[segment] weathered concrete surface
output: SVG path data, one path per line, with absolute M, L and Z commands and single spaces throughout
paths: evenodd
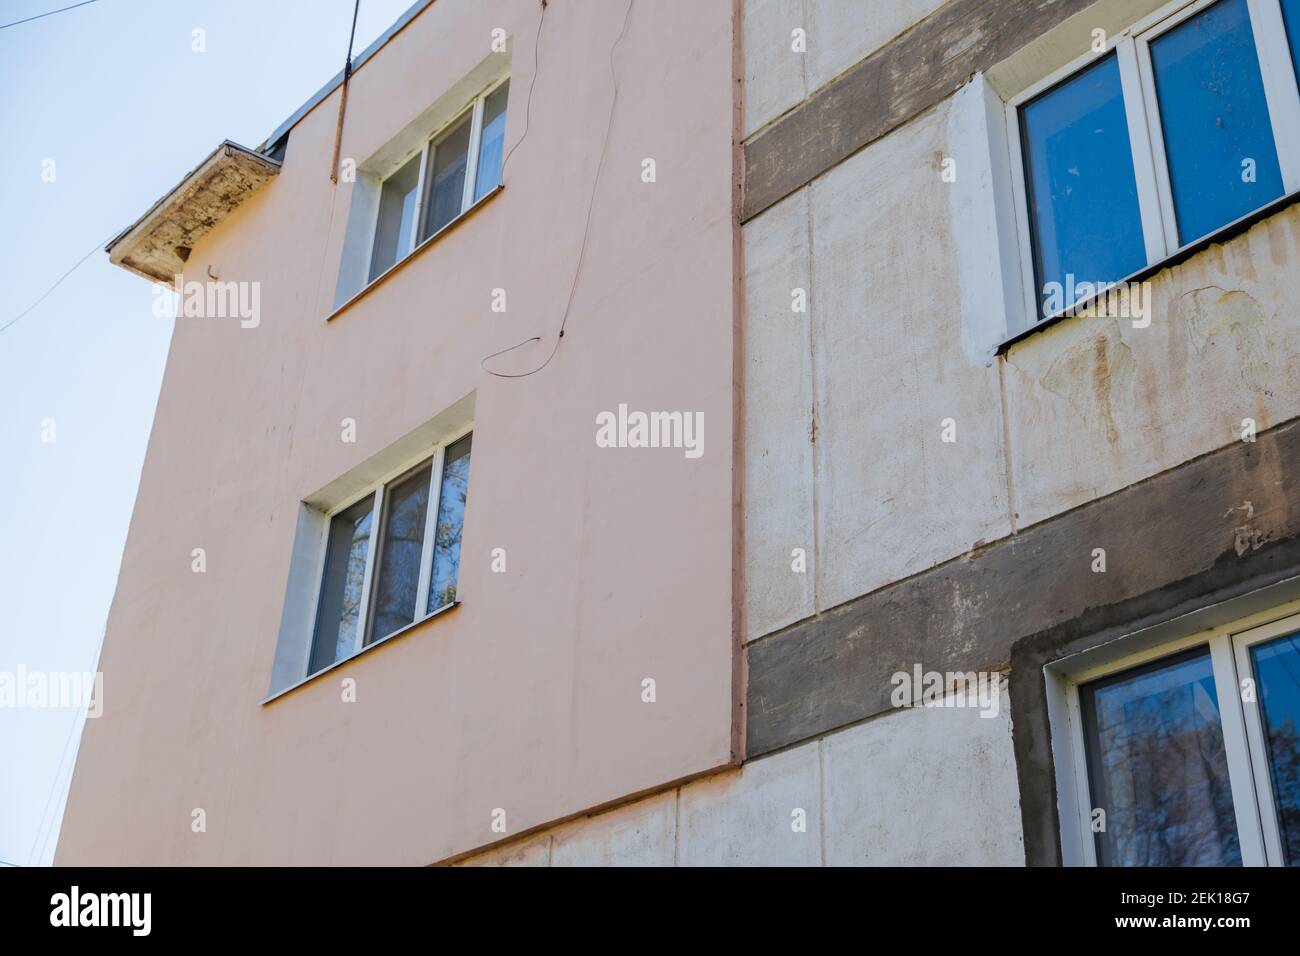
M 183 274 L 190 250 L 249 196 L 279 172 L 280 163 L 228 141 L 223 143 L 134 224 L 110 242 L 106 248 L 112 262 L 144 278 L 170 285 L 175 276 Z
M 745 73 L 743 135 L 747 137 L 766 123 L 798 104 L 806 95 L 806 55 L 792 50 L 792 30 L 806 27 L 803 0 L 744 0 L 742 12 L 742 38 Z
M 797 747 L 626 805 L 534 834 L 463 860 L 460 865 L 589 866 L 790 865 L 1019 865 L 1024 862 L 1008 699 L 1004 684 L 995 717 L 981 717 L 978 709 L 951 707 L 920 708 L 892 713 Z
M 1016 224 L 994 187 L 1007 174 L 986 111 L 1002 112 L 973 73 L 991 67 L 990 86 L 1005 96 L 1086 50 L 1091 26 L 1118 29 L 1152 8 L 1157 0 L 1060 0 L 1025 3 L 952 1 L 891 42 L 871 36 L 861 4 L 806 5 L 808 98 L 781 117 L 748 115 L 747 130 L 771 122 L 746 145 L 747 433 L 762 436 L 747 453 L 748 757 L 802 747 L 827 733 L 889 710 L 890 675 L 915 665 L 943 671 L 1006 668 L 1016 640 L 1045 641 L 1128 625 L 1136 618 L 1229 590 L 1254 587 L 1300 567 L 1300 514 L 1292 472 L 1300 461 L 1300 439 L 1289 425 L 1250 446 L 1238 442 L 1244 418 L 1262 430 L 1300 417 L 1300 271 L 1300 206 L 1156 275 L 1152 325 L 1077 316 L 1017 344 L 995 361 L 991 353 L 1020 288 Z M 802 458 L 803 346 L 778 295 L 804 269 L 804 243 L 795 220 L 806 199 L 809 208 L 813 417 L 812 506 L 792 483 L 808 469 Z M 836 31 L 849 64 L 854 44 L 886 46 L 821 89 L 827 22 L 860 26 Z M 815 615 L 791 624 L 790 613 L 807 606 L 807 590 L 788 569 L 789 538 L 812 526 L 818 546 L 809 556 Z M 1039 859 L 1046 797 L 1035 791 L 1024 808 L 1027 854 Z M 1046 724 L 1021 731 L 1017 704 L 1017 747 L 1029 764 L 1047 740 Z M 1032 715 L 1042 678 L 1029 670 L 1011 685 Z M 789 49 L 788 5 L 767 26 Z M 995 803 L 1015 807 L 1015 788 L 1003 776 Z M 955 420 L 957 443 L 939 442 L 941 419 Z M 940 163 L 956 159 L 957 183 L 941 183 Z M 787 103 L 797 85 L 790 82 L 761 103 Z M 1106 548 L 1107 572 L 1093 573 L 1094 548 Z M 888 717 L 905 742 L 925 736 Z M 827 804 L 828 841 L 836 825 Z M 778 464 L 762 456 L 786 449 Z
M 552 833 L 542 832 L 494 848 L 461 861 L 454 865 L 461 866 L 490 867 L 546 867 L 552 865 L 551 849 Z
M 673 790 L 561 826 L 553 830 L 551 866 L 670 866 L 674 864 L 676 844 L 677 792 Z
M 746 635 L 749 640 L 793 623 L 813 614 L 816 550 L 814 519 L 812 333 L 812 302 L 803 313 L 794 310 L 796 289 L 811 297 L 808 198 L 806 189 L 788 198 L 744 227 L 746 323 L 745 348 L 745 581 Z M 795 548 L 803 550 L 806 572 L 793 571 Z
M 953 251 L 947 185 L 941 181 L 941 161 L 946 152 L 946 104 L 847 160 L 812 185 L 814 376 L 816 394 L 817 608 L 825 610 L 1010 533 L 997 368 L 971 362 L 963 346 L 961 276 Z M 955 442 L 942 441 L 947 419 L 953 422 Z M 751 379 L 745 384 L 749 396 L 764 387 Z
M 618 807 L 609 811 L 548 829 L 462 860 L 459 865 L 589 865 L 594 866 L 787 865 L 816 866 L 822 862 L 820 809 L 822 799 L 819 742 L 813 742 L 794 749 Z M 804 810 L 803 830 L 794 829 L 795 810 Z
M 747 763 L 739 770 L 719 774 L 683 788 L 680 794 L 678 864 L 685 866 L 753 866 L 757 865 L 812 866 L 821 862 L 820 833 L 821 820 L 819 744 L 814 742 L 762 760 Z M 803 811 L 804 830 L 795 830 L 796 811 Z
M 1130 319 L 1076 316 L 1013 346 L 1006 356 L 1006 385 L 1016 509 L 1022 528 L 1240 439 L 1244 419 L 1252 419 L 1260 430 L 1300 415 L 1300 274 L 1300 206 L 1293 206 L 1220 246 L 1214 246 L 1184 263 L 1157 274 L 1151 282 L 1150 327 L 1136 329 Z
M 742 134 L 747 137 L 792 108 L 822 86 L 939 7 L 945 0 L 759 0 L 743 0 L 743 18 L 745 70 L 745 115 Z M 792 47 L 795 28 L 805 32 L 806 52 L 796 52 Z
M 984 717 L 978 709 L 945 706 L 904 710 L 823 738 L 826 865 L 961 866 L 1023 866 L 1024 857 L 1008 694 L 1003 686 L 996 716 Z
M 805 740 L 890 709 L 891 675 L 919 664 L 926 670 L 965 671 L 1005 667 L 1015 640 L 1040 633 L 1080 634 L 1158 611 L 1188 597 L 1300 570 L 1300 421 L 1261 435 L 1255 444 L 1237 443 L 936 568 L 850 602 L 748 647 L 747 752 L 751 757 Z M 1096 548 L 1106 550 L 1106 573 L 1092 571 Z
M 922 20 L 944 4 L 945 0 L 815 0 L 804 0 L 808 33 L 807 80 L 808 92 L 814 93 L 837 76 Z
M 947 98 L 973 75 L 995 64 L 1089 5 L 1093 0 L 1023 0 L 1019 2 L 990 2 L 986 0 L 953 0 L 923 22 L 860 63 L 753 137 L 745 146 L 745 189 L 742 218 L 751 218 L 880 137 Z

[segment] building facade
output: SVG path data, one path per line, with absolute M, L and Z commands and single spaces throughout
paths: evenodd
M 1300 862 L 1300 425 L 1300 208 L 1300 4 L 1294 0 L 744 0 L 733 3 L 438 0 L 420 4 L 361 60 L 348 88 L 337 185 L 330 180 L 341 90 L 333 84 L 256 151 L 227 145 L 109 248 L 114 260 L 153 279 L 258 282 L 259 319 L 179 318 L 103 654 L 104 716 L 86 726 L 57 863 L 689 865 L 1279 865 Z

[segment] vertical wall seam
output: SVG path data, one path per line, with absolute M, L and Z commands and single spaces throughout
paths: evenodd
M 818 402 L 818 371 L 816 325 L 816 307 L 814 294 L 815 264 L 812 182 L 803 189 L 803 200 L 805 205 L 807 234 L 807 315 L 810 356 L 810 389 L 811 393 L 810 428 L 812 486 L 811 490 L 813 570 L 813 614 L 821 613 L 821 595 L 820 525 L 819 514 L 819 446 L 817 442 L 817 434 L 819 427 Z
M 1005 379 L 1005 354 L 994 358 L 997 363 L 1002 423 L 1002 447 L 1006 478 L 1010 531 L 1013 536 L 1018 533 L 1017 518 L 1011 448 L 1009 410 Z
M 818 741 L 818 772 L 819 826 L 820 852 L 820 864 L 823 868 L 827 865 L 826 848 L 826 791 L 825 768 L 825 737 L 820 737 Z
M 681 787 L 677 787 L 674 792 L 675 796 L 674 823 L 673 850 L 673 867 L 677 868 L 679 864 L 680 828 L 680 809 Z

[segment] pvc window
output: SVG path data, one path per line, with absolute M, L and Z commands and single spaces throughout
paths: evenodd
M 1295 607 L 1264 614 L 1070 674 L 1057 687 L 1054 743 L 1063 757 L 1057 776 L 1063 852 L 1068 862 L 1087 865 L 1134 866 L 1255 865 L 1300 866 L 1300 615 Z
M 1092 52 L 1014 97 L 1006 106 L 1026 312 L 1035 321 L 1048 318 L 1211 233 L 1300 188 L 1300 90 L 1296 82 L 1300 52 L 1300 0 L 1178 0 L 1106 42 L 1104 52 Z
M 471 105 L 427 140 L 382 181 L 366 282 L 374 281 L 452 222 L 500 184 L 505 115 L 509 83 L 508 78 L 495 83 L 474 99 Z
M 455 603 L 473 434 L 468 433 L 436 449 L 432 456 L 392 474 L 328 513 L 307 675 L 325 669 Z

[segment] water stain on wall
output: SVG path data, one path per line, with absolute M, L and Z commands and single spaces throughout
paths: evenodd
M 1237 366 L 1243 382 L 1255 393 L 1264 393 L 1269 379 L 1269 366 L 1264 332 L 1265 314 L 1259 303 L 1248 293 L 1238 290 L 1225 290 L 1215 285 L 1188 290 L 1179 297 L 1179 305 L 1190 342 L 1198 354 L 1202 354 L 1209 348 L 1230 344 L 1236 351 L 1238 359 Z
M 1085 426 L 1104 430 L 1108 441 L 1112 444 L 1118 443 L 1119 431 L 1114 410 L 1116 403 L 1124 410 L 1133 406 L 1136 368 L 1131 348 L 1123 340 L 1118 322 L 1112 319 L 1095 335 L 1078 341 L 1066 348 L 1051 363 L 1041 381 L 1044 387 L 1067 400 Z

